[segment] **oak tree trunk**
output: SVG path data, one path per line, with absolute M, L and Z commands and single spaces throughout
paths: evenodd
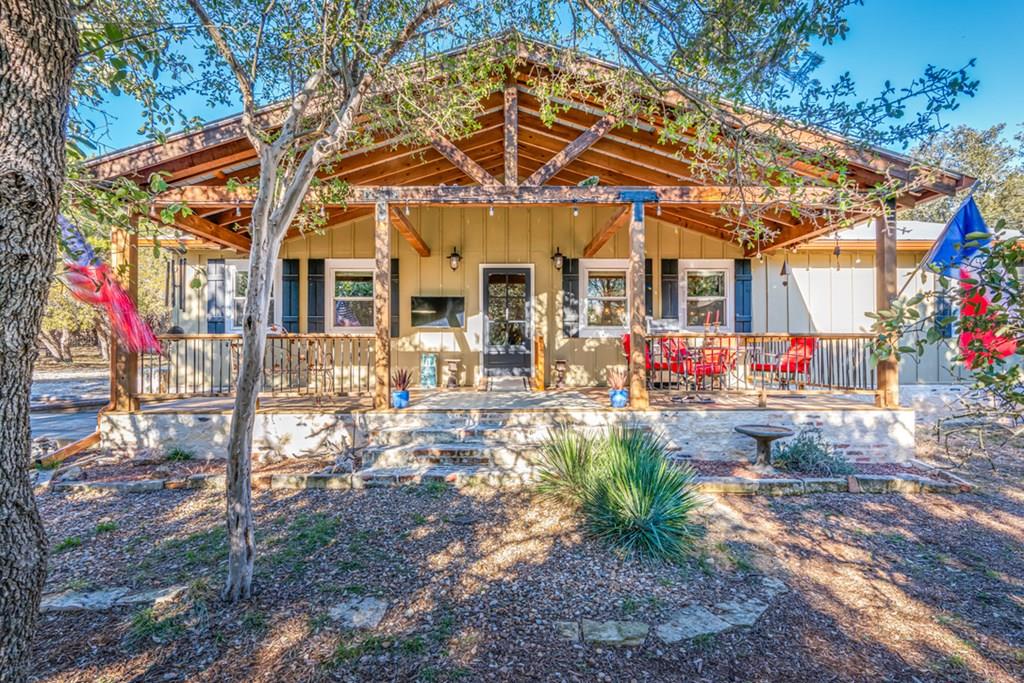
M 71 81 L 79 50 L 71 6 L 66 0 L 0 0 L 0 322 L 0 568 L 0 681 L 25 681 L 30 642 L 46 572 L 46 538 L 28 477 L 30 458 L 29 417 L 29 390 L 39 331 L 52 275 L 57 233 L 57 213 L 65 166 L 65 127 Z

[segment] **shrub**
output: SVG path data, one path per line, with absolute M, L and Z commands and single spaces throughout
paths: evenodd
M 695 529 L 688 519 L 700 503 L 694 485 L 695 474 L 690 467 L 670 464 L 665 455 L 665 447 L 661 440 L 648 432 L 632 429 L 619 429 L 612 432 L 601 444 L 600 456 L 587 479 L 583 502 L 583 509 L 590 532 L 626 556 L 637 556 L 666 560 L 679 560 L 690 548 L 695 536 Z
M 594 439 L 586 434 L 563 425 L 549 432 L 548 438 L 542 446 L 539 463 L 540 491 L 548 497 L 564 502 L 576 504 L 582 503 L 582 497 L 587 484 L 588 471 L 593 463 L 596 444 Z
M 171 462 L 182 462 L 192 460 L 194 456 L 191 451 L 178 447 L 174 447 L 169 450 L 165 456 L 165 460 Z
M 845 475 L 854 473 L 852 465 L 842 456 L 834 451 L 833 446 L 823 439 L 818 429 L 804 429 L 793 439 L 783 442 L 776 443 L 772 464 L 782 470 L 826 476 Z

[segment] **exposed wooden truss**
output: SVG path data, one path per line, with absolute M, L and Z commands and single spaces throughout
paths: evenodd
M 326 230 L 368 215 L 377 201 L 399 204 L 623 204 L 622 192 L 650 191 L 654 200 L 646 204 L 645 215 L 726 240 L 735 239 L 736 228 L 745 226 L 743 218 L 721 209 L 741 202 L 759 207 L 757 217 L 778 235 L 772 244 L 761 244 L 761 251 L 796 245 L 836 230 L 815 208 L 828 205 L 833 172 L 806 162 L 794 162 L 794 171 L 807 178 L 807 188 L 797 197 L 782 189 L 703 186 L 704 169 L 684 131 L 665 136 L 664 122 L 653 115 L 618 122 L 592 100 L 553 97 L 559 107 L 553 118 L 541 116 L 542 99 L 534 88 L 530 61 L 481 102 L 475 131 L 460 139 L 436 138 L 427 143 L 413 142 L 413 136 L 381 133 L 363 148 L 344 151 L 319 177 L 341 179 L 354 189 L 346 206 L 328 205 Z M 198 213 L 180 222 L 178 228 L 221 246 L 244 251 L 249 245 L 245 232 L 250 204 L 244 192 L 225 194 L 229 180 L 248 181 L 258 172 L 258 160 L 235 119 L 214 123 L 200 131 L 173 136 L 165 145 L 144 145 L 96 160 L 91 168 L 103 178 L 126 175 L 142 180 L 155 172 L 165 172 L 174 189 L 157 200 L 157 206 L 184 199 Z M 912 181 L 920 173 L 905 157 L 883 151 L 859 149 L 834 136 L 794 130 L 793 144 L 842 156 L 849 162 L 849 176 L 866 189 L 889 177 Z M 949 171 L 933 171 L 934 179 L 896 201 L 909 206 L 963 188 L 971 179 Z M 263 123 L 272 127 L 281 116 L 274 107 L 260 114 Z M 789 215 L 788 207 L 793 200 L 804 204 L 798 216 Z M 391 221 L 401 234 L 412 226 L 393 216 Z M 427 246 L 404 234 L 419 254 Z M 581 182 L 597 177 L 597 187 L 574 187 Z M 604 229 L 622 229 L 608 224 L 593 239 L 606 239 Z M 303 234 L 293 229 L 289 239 Z
M 610 131 L 617 121 L 612 115 L 606 115 L 600 119 L 587 130 L 582 133 L 568 145 L 554 156 L 543 166 L 532 174 L 524 183 L 525 185 L 540 186 L 547 182 L 598 140 Z
M 583 251 L 584 258 L 590 258 L 596 255 L 600 250 L 620 229 L 629 223 L 631 208 L 630 206 L 623 206 L 611 216 L 602 228 L 591 240 L 586 246 Z
M 496 186 L 501 184 L 495 178 L 464 152 L 447 139 L 441 136 L 435 136 L 431 141 L 432 146 L 469 177 L 481 185 Z
M 393 206 L 391 208 L 391 217 L 392 223 L 398 232 L 412 247 L 421 257 L 428 257 L 432 254 L 430 248 L 426 243 L 412 224 L 408 217 L 400 210 Z
M 825 188 L 804 188 L 791 192 L 765 187 L 699 186 L 523 186 L 513 188 L 504 186 L 427 186 L 358 186 L 350 188 L 346 201 L 347 206 L 371 205 L 381 201 L 415 204 L 461 204 L 465 205 L 508 204 L 617 204 L 635 201 L 634 193 L 645 193 L 647 201 L 663 204 L 704 205 L 741 204 L 756 205 L 775 204 L 784 205 L 795 200 L 806 206 L 823 205 L 831 198 L 832 192 Z M 153 200 L 161 207 L 182 202 L 194 207 L 215 206 L 248 206 L 253 202 L 252 192 L 247 188 L 230 189 L 220 186 L 190 186 L 168 190 Z

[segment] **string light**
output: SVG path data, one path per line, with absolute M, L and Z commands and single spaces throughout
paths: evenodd
M 241 212 L 240 205 L 237 201 L 235 207 L 235 216 L 237 217 L 241 216 Z
M 406 203 L 404 208 L 404 212 L 407 217 L 410 213 L 410 208 L 408 203 Z
M 573 217 L 578 217 L 579 213 L 579 209 L 574 200 L 573 208 L 572 209 L 572 213 Z
M 494 206 L 492 202 L 489 206 L 488 211 L 489 216 L 493 217 L 494 215 Z
M 660 201 L 656 204 L 656 214 L 659 218 L 662 214 L 662 208 L 661 206 Z

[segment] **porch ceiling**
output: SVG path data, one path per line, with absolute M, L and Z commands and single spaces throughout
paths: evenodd
M 540 117 L 541 103 L 529 85 L 528 62 L 508 86 L 481 101 L 477 130 L 460 140 L 434 140 L 433 144 L 411 144 L 401 139 L 380 137 L 368 146 L 346 152 L 323 178 L 339 178 L 354 188 L 349 206 L 327 207 L 328 229 L 373 213 L 369 205 L 376 197 L 417 204 L 488 203 L 623 203 L 616 193 L 624 188 L 657 190 L 660 210 L 648 205 L 647 216 L 721 239 L 733 239 L 738 220 L 725 214 L 723 207 L 740 202 L 733 188 L 703 186 L 694 167 L 698 164 L 684 142 L 669 144 L 662 140 L 661 122 L 652 118 L 618 122 L 587 101 L 564 101 L 565 108 L 549 126 Z M 186 200 L 197 213 L 176 223 L 175 227 L 224 247 L 247 251 L 249 209 L 244 194 L 226 192 L 229 179 L 246 180 L 258 174 L 257 156 L 240 130 L 237 117 L 210 124 L 202 130 L 173 137 L 163 144 L 140 145 L 93 160 L 92 169 L 101 178 L 124 176 L 144 180 L 157 171 L 166 173 L 173 189 L 157 203 Z M 763 204 L 760 217 L 778 234 L 763 250 L 795 245 L 834 230 L 821 199 L 821 179 L 827 171 L 801 163 L 793 169 L 808 180 L 799 217 L 789 213 L 788 197 L 767 188 L 744 188 L 742 202 Z M 851 177 L 866 190 L 889 176 L 902 177 L 911 175 L 910 160 L 878 149 L 869 153 L 859 149 L 848 154 Z M 927 201 L 967 186 L 973 179 L 943 170 L 936 181 L 901 197 L 904 206 Z M 801 132 L 798 143 L 810 147 L 836 141 L 823 135 L 811 141 Z M 280 108 L 270 108 L 260 115 L 271 127 L 280 116 Z M 577 184 L 597 176 L 597 188 L 578 188 Z M 515 168 L 516 178 L 505 178 L 506 171 Z M 524 184 L 533 174 L 541 182 Z

